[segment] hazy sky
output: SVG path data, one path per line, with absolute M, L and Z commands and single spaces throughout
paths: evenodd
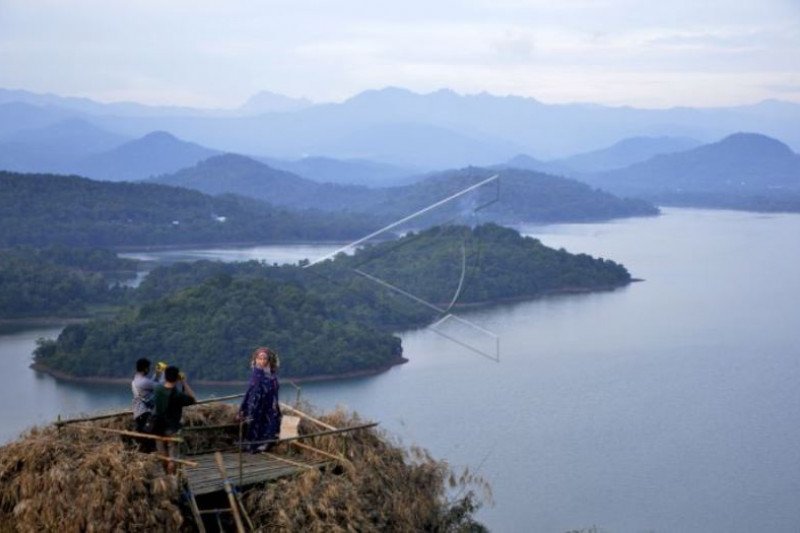
M 236 107 L 254 93 L 264 89 L 292 96 L 306 96 L 315 101 L 339 101 L 365 89 L 393 85 L 425 93 L 444 87 L 464 93 L 518 94 L 550 102 L 589 102 L 655 107 L 678 105 L 708 106 L 747 103 L 773 98 L 800 102 L 800 0 L 474 0 L 335 1 L 289 0 L 240 1 L 236 0 L 0 0 L 0 87 L 87 97 L 105 101 L 119 100 L 215 107 Z

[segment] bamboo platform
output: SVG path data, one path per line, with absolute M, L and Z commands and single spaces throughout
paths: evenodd
M 255 454 L 241 453 L 241 479 L 240 475 L 240 454 L 236 452 L 227 452 L 222 454 L 226 473 L 231 483 L 239 488 L 280 478 L 293 475 L 308 469 L 316 469 L 331 464 L 329 460 L 294 457 L 290 459 L 271 454 L 259 453 Z M 191 492 L 196 496 L 225 490 L 224 484 L 213 453 L 190 456 L 191 460 L 197 463 L 196 467 L 184 469 L 184 473 Z

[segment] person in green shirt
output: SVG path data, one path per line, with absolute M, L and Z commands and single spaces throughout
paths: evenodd
M 196 403 L 195 394 L 176 366 L 168 366 L 164 372 L 164 384 L 158 387 L 154 393 L 153 434 L 170 437 L 175 436 L 180 432 L 183 408 Z M 171 458 L 177 459 L 179 455 L 178 443 L 157 441 L 157 451 L 162 455 L 167 455 Z M 173 462 L 167 462 L 167 473 L 172 474 L 176 470 Z M 180 382 L 183 386 L 183 392 L 179 391 L 176 386 Z

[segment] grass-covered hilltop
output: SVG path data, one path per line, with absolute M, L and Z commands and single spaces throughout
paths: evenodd
M 78 378 L 128 378 L 132 361 L 141 356 L 172 361 L 197 379 L 231 381 L 247 378 L 247 357 L 254 346 L 266 344 L 281 353 L 283 376 L 301 378 L 375 372 L 402 361 L 400 340 L 391 334 L 399 329 L 425 325 L 442 314 L 368 278 L 376 278 L 439 307 L 479 304 L 533 297 L 552 292 L 600 290 L 620 286 L 632 281 L 625 267 L 611 261 L 547 248 L 537 240 L 491 223 L 471 229 L 463 226 L 435 227 L 400 239 L 365 247 L 351 256 L 343 255 L 313 266 L 269 266 L 254 262 L 231 264 L 201 262 L 156 268 L 130 297 L 130 305 L 114 318 L 67 326 L 56 340 L 42 341 L 34 354 L 39 368 Z
M 237 495 L 254 531 L 406 531 L 483 532 L 488 530 L 475 519 L 475 512 L 483 503 L 492 503 L 491 490 L 485 482 L 467 470 L 458 471 L 419 448 L 404 449 L 376 427 L 347 434 L 313 437 L 314 453 L 285 443 L 273 450 L 287 461 L 319 459 L 319 451 L 337 459 L 319 469 L 313 468 L 270 482 L 237 486 Z M 164 476 L 161 461 L 153 454 L 141 453 L 133 442 L 102 430 L 129 429 L 132 415 L 125 413 L 118 417 L 59 428 L 53 426 L 36 428 L 0 448 L 0 531 L 164 531 L 187 532 L 199 530 L 188 504 L 185 490 L 174 476 Z M 230 425 L 230 431 L 184 432 L 188 449 L 228 449 L 237 438 L 236 406 L 225 404 L 191 406 L 184 411 L 184 424 L 190 427 Z M 318 413 L 304 406 L 305 411 L 328 424 L 343 428 L 364 423 L 356 415 L 343 412 Z M 205 508 L 227 509 L 228 503 L 222 493 L 198 496 Z M 225 531 L 236 531 L 230 513 L 219 513 Z M 319 429 L 303 421 L 298 432 L 305 436 Z M 208 531 L 216 531 L 216 517 L 206 515 L 204 522 Z

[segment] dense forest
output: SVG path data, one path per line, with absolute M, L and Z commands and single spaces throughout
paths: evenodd
M 319 213 L 312 211 L 295 212 L 275 208 L 261 201 L 228 195 L 213 197 L 194 191 L 157 184 L 99 182 L 75 176 L 65 176 L 0 172 L 0 247 L 20 245 L 43 246 L 58 244 L 77 246 L 104 246 L 250 242 L 274 242 L 347 239 L 364 234 L 378 225 L 365 215 Z
M 86 313 L 87 306 L 101 304 L 120 304 L 127 298 L 127 291 L 112 282 L 136 271 L 138 261 L 120 258 L 112 251 L 100 249 L 68 248 L 60 245 L 41 249 L 19 247 L 0 251 L 0 318 L 15 318 L 41 316 L 78 316 Z
M 399 338 L 333 315 L 324 302 L 300 286 L 263 279 L 251 280 L 235 280 L 221 275 L 196 286 L 135 309 L 129 309 L 112 321 L 101 320 L 66 327 L 56 342 L 43 342 L 36 351 L 36 362 L 77 376 L 127 376 L 131 370 L 131 362 L 142 356 L 174 362 L 196 379 L 223 380 L 245 379 L 248 374 L 248 355 L 256 345 L 269 345 L 285 355 L 281 360 L 284 375 L 297 377 L 318 374 L 336 374 L 384 366 L 398 361 L 401 352 Z
M 37 364 L 77 376 L 123 377 L 129 375 L 131 361 L 143 356 L 173 361 L 199 379 L 218 380 L 245 379 L 247 354 L 258 344 L 268 344 L 282 354 L 283 375 L 298 377 L 380 369 L 399 360 L 401 352 L 400 340 L 391 334 L 398 329 L 425 325 L 442 312 L 388 288 L 363 275 L 372 276 L 443 309 L 456 299 L 458 304 L 486 303 L 506 299 L 529 298 L 549 292 L 604 289 L 623 285 L 632 279 L 625 268 L 614 262 L 547 248 L 538 241 L 492 223 L 471 229 L 463 226 L 437 227 L 360 249 L 352 256 L 342 254 L 318 265 L 270 266 L 255 262 L 227 264 L 205 261 L 155 268 L 131 297 L 131 306 L 112 320 L 99 320 L 67 327 L 55 341 L 43 341 L 35 353 Z

